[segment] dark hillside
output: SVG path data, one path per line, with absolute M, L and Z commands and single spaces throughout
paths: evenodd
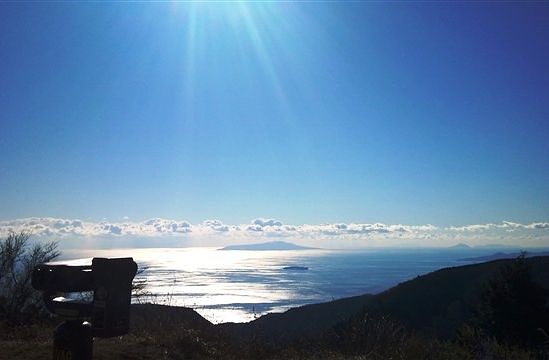
M 503 265 L 511 263 L 512 259 L 506 259 L 477 264 L 443 269 L 409 280 L 373 297 L 367 306 L 367 310 L 389 315 L 414 329 L 431 331 L 440 336 L 447 337 L 452 336 L 460 325 L 471 316 L 474 307 L 478 302 L 483 285 L 496 274 Z M 549 256 L 526 259 L 531 266 L 533 280 L 544 287 L 549 289 Z
M 306 336 L 314 336 L 323 332 L 338 323 L 346 320 L 351 316 L 359 312 L 373 295 L 364 295 L 346 298 L 323 303 L 307 305 L 291 309 L 283 313 L 274 313 L 268 314 L 248 323 L 229 323 L 216 325 L 221 329 L 225 330 L 235 335 L 248 337 L 249 336 L 267 337 L 273 340 L 285 340 L 297 337 Z
M 153 324 L 163 327 L 175 326 L 189 329 L 193 329 L 203 331 L 210 328 L 214 325 L 204 318 L 194 310 L 190 308 L 151 304 L 131 304 L 131 325 L 132 329 L 150 329 Z

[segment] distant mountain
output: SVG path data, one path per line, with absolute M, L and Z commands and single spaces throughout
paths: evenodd
M 315 249 L 311 247 L 306 247 L 287 242 L 281 241 L 273 241 L 269 242 L 254 244 L 249 244 L 231 245 L 224 247 L 218 250 L 238 250 L 261 251 L 286 250 L 300 250 Z
M 458 259 L 458 261 L 489 261 L 503 259 L 510 259 L 518 257 L 520 254 L 520 252 L 506 253 L 502 252 L 498 252 L 490 255 L 474 257 L 464 258 Z M 549 256 L 549 251 L 545 251 L 543 252 L 527 252 L 526 255 L 527 257 L 540 256 Z
M 473 249 L 470 246 L 464 243 L 458 243 L 458 244 L 448 247 L 448 249 L 457 249 L 455 250 L 462 249 Z

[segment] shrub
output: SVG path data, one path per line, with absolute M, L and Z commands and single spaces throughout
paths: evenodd
M 366 312 L 363 312 L 348 321 L 335 326 L 332 330 L 327 333 L 326 339 L 329 346 L 334 349 L 348 355 L 361 355 L 367 358 L 383 358 L 381 357 L 401 358 L 403 346 L 406 343 L 407 335 L 403 326 L 386 316 L 374 316 Z
M 146 269 L 147 268 L 139 267 L 135 276 L 132 282 L 132 299 L 134 303 L 143 304 L 151 302 L 153 295 L 148 289 L 148 283 L 146 278 L 142 276 Z
M 40 294 L 32 288 L 31 283 L 32 270 L 38 265 L 45 262 L 49 262 L 59 256 L 56 242 L 40 243 L 32 243 L 29 241 L 31 233 L 23 231 L 18 233 L 10 232 L 6 238 L 0 240 L 0 318 L 5 318 L 9 323 L 14 324 L 21 323 L 30 318 L 39 314 L 42 309 Z

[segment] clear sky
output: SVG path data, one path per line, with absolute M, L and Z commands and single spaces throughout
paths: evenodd
M 246 223 L 257 217 L 273 217 L 289 224 L 351 222 L 453 225 L 511 221 L 526 223 L 549 220 L 549 5 L 542 3 L 510 3 L 474 4 L 322 2 L 278 3 L 100 3 L 0 3 L 0 220 L 37 217 L 79 218 L 96 221 L 160 217 L 198 222 L 216 218 L 230 224 Z

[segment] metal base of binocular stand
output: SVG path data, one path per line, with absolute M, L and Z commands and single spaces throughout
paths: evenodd
M 55 329 L 54 333 L 53 356 L 53 360 L 65 360 L 69 359 L 74 360 L 92 360 L 93 354 L 93 337 L 91 324 L 87 322 L 82 322 L 82 320 L 70 320 L 62 323 Z

